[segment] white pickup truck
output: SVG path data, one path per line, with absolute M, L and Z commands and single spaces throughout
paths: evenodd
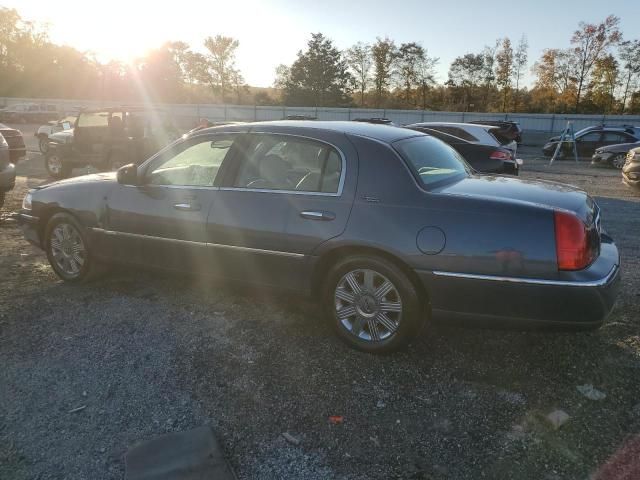
M 51 134 L 72 129 L 75 123 L 76 117 L 72 116 L 68 116 L 58 121 L 50 121 L 46 124 L 40 126 L 34 135 L 39 139 L 39 149 L 41 153 L 46 154 L 48 150 L 49 144 L 48 139 Z

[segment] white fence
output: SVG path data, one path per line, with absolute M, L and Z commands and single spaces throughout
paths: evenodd
M 452 112 L 408 110 L 308 107 L 262 106 L 206 104 L 162 104 L 157 106 L 167 110 L 186 126 L 195 124 L 199 118 L 205 117 L 213 121 L 249 121 L 280 120 L 292 115 L 306 115 L 315 117 L 320 120 L 351 120 L 365 117 L 384 117 L 403 125 L 420 122 L 436 121 L 441 122 L 462 122 L 478 120 L 509 120 L 518 121 L 524 131 L 549 133 L 561 131 L 568 121 L 572 121 L 575 130 L 597 124 L 620 125 L 631 124 L 640 125 L 640 116 L 620 115 L 583 115 L 561 114 L 491 113 L 467 112 Z M 97 108 L 120 105 L 120 102 L 88 100 L 38 99 L 0 97 L 0 108 L 21 103 L 55 104 L 61 114 L 77 111 L 80 107 Z

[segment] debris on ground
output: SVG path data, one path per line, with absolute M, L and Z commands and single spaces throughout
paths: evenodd
M 341 424 L 344 422 L 344 417 L 342 416 L 329 416 L 329 422 L 334 425 Z
M 286 441 L 296 446 L 300 444 L 300 440 L 287 432 L 283 432 L 282 435 Z
M 86 405 L 82 405 L 69 411 L 68 413 L 75 413 L 84 410 L 86 407 Z
M 606 398 L 606 394 L 598 389 L 594 388 L 594 386 L 590 384 L 583 384 L 585 385 L 580 385 L 576 387 L 579 393 L 580 393 L 587 398 L 594 401 L 598 401 Z
M 570 417 L 567 413 L 562 410 L 554 410 L 545 417 L 549 420 L 554 429 L 558 429 L 568 421 Z

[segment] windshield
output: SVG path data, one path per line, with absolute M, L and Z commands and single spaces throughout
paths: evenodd
M 462 156 L 454 149 L 440 140 L 429 136 L 418 136 L 396 142 L 393 146 L 407 162 L 414 173 L 420 180 L 424 186 L 430 187 L 436 184 L 466 176 L 470 173 L 470 168 Z

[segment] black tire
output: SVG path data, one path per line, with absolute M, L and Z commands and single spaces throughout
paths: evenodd
M 624 167 L 626 160 L 626 155 L 622 153 L 620 153 L 611 158 L 610 163 L 611 166 L 617 169 L 621 169 Z
M 39 138 L 39 149 L 41 153 L 46 155 L 48 152 L 49 148 L 49 144 L 48 137 L 41 135 Z
M 65 213 L 58 213 L 51 217 L 47 224 L 45 229 L 44 244 L 45 251 L 50 264 L 55 273 L 64 281 L 74 283 L 82 283 L 90 280 L 99 275 L 102 271 L 101 265 L 94 259 L 91 250 L 85 230 L 82 226 L 72 215 Z M 77 261 L 75 262 L 78 267 L 77 273 L 71 274 L 62 267 L 56 257 L 52 243 L 57 240 L 56 231 L 58 227 L 64 228 L 65 225 L 74 230 L 82 241 L 85 253 L 82 257 L 83 261 L 81 265 Z M 58 252 L 62 253 L 58 248 Z
M 349 345 L 361 351 L 378 354 L 389 353 L 403 348 L 419 333 L 425 323 L 426 317 L 426 312 L 418 290 L 402 269 L 392 262 L 380 257 L 368 255 L 357 255 L 341 259 L 332 266 L 327 275 L 324 283 L 322 301 L 326 316 L 336 330 L 340 338 Z M 358 337 L 345 326 L 345 320 L 340 320 L 337 311 L 339 300 L 336 296 L 336 291 L 349 273 L 365 271 L 374 272 L 392 284 L 396 295 L 401 306 L 400 314 L 394 322 L 397 329 L 392 333 L 381 324 L 376 324 L 390 336 L 373 341 L 368 324 L 361 325 L 359 331 L 370 339 Z M 352 326 L 355 330 L 355 323 L 359 317 L 355 317 Z M 356 311 L 361 312 L 359 305 Z
M 64 160 L 61 156 L 55 152 L 48 152 L 44 157 L 45 168 L 50 176 L 55 179 L 61 179 L 68 178 L 72 174 L 73 167 L 66 162 Z

